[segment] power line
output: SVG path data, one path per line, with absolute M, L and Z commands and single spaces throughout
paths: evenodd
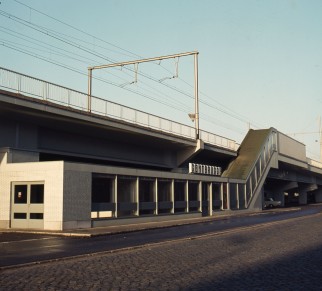
M 102 42 L 107 44 L 120 50 L 130 54 L 132 56 L 139 57 L 137 58 L 142 58 L 142 56 L 123 48 L 117 45 L 111 43 L 107 41 L 97 37 L 87 32 L 76 27 L 58 19 L 47 14 L 21 2 L 17 0 L 14 0 L 15 2 L 28 8 L 36 12 L 60 23 L 66 26 L 84 34 Z M 129 56 L 129 55 L 116 52 L 123 55 Z M 164 69 L 169 72 L 169 70 L 168 70 L 162 66 L 160 67 L 164 68 Z
M 63 34 L 52 31 L 51 34 L 49 32 L 50 30 L 41 26 L 28 22 L 20 18 L 0 10 L 2 12 L 1 15 L 18 22 L 19 23 L 37 31 L 58 40 L 82 50 L 93 55 L 97 57 L 102 58 L 110 62 L 113 62 L 113 60 L 104 56 L 100 54 L 95 53 L 84 47 L 61 37 L 56 35 L 63 35 Z M 229 116 L 241 121 L 246 122 L 246 120 L 232 114 L 226 110 L 218 108 L 219 107 L 214 106 L 203 100 L 199 101 L 209 107 L 219 111 Z M 193 99 L 193 96 L 179 89 L 174 86 L 167 84 L 163 83 L 161 84 L 165 86 L 192 99 Z M 67 24 L 44 13 L 38 12 L 42 14 L 68 26 L 81 32 L 93 37 L 93 36 L 68 24 Z M 140 75 L 155 82 L 159 81 L 146 74 L 141 72 Z M 18 1 L 15 1 L 18 3 L 32 9 L 34 9 L 29 6 L 23 4 Z M 132 71 L 134 70 L 127 68 Z M 187 84 L 189 83 L 183 81 Z M 109 44 L 111 43 L 105 42 Z M 137 54 L 132 54 L 135 55 Z
M 11 45 L 5 44 L 3 41 L 2 44 L 3 46 L 11 49 L 25 54 L 36 58 L 55 65 L 66 69 L 82 75 L 87 77 L 87 74 L 77 69 L 58 62 L 57 61 L 53 61 L 49 59 L 44 57 L 25 50 L 23 50 L 17 47 Z M 181 107 L 177 107 L 155 98 L 132 89 L 126 88 L 122 88 L 123 89 L 141 96 L 146 98 L 152 100 L 169 107 L 174 108 L 185 113 L 189 113 L 189 111 L 183 111 Z M 99 77 L 92 77 L 95 79 L 102 82 L 121 88 L 119 84 L 114 83 L 106 80 Z
M 93 52 L 86 48 L 63 38 L 58 37 L 53 34 L 50 34 L 48 30 L 45 28 L 26 21 L 20 18 L 13 15 L 0 10 L 0 15 L 1 15 L 19 23 L 45 35 L 51 37 L 64 43 L 70 45 L 83 51 L 98 57 L 104 59 L 109 62 L 113 62 L 112 60 L 102 55 L 98 55 L 98 54 Z
M 1 30 L 5 33 L 14 37 L 19 38 L 28 42 L 41 46 L 42 45 L 37 44 L 37 42 L 41 43 L 49 47 L 54 47 L 54 48 L 68 53 L 74 55 L 76 55 L 84 59 L 86 59 L 89 61 L 94 62 L 94 60 L 89 58 L 82 55 L 80 55 L 74 52 L 71 52 L 60 47 L 52 45 L 53 44 L 48 44 L 38 39 L 28 36 L 5 27 L 1 26 L 0 25 L 0 30 Z M 10 31 L 11 33 L 7 32 Z M 43 47 L 45 47 L 44 45 Z
M 200 102 L 208 106 L 225 114 L 233 118 L 243 122 L 249 122 L 249 120 L 238 113 L 234 111 L 220 102 L 211 97 L 205 93 L 201 91 L 199 91 L 201 95 L 202 95 L 208 98 L 212 101 L 218 104 L 224 108 L 226 109 L 221 109 L 216 106 L 209 103 L 200 98 Z M 179 79 L 187 85 L 191 87 L 193 86 L 187 82 L 179 77 Z M 233 113 L 229 113 L 229 111 L 231 112 Z M 252 124 L 254 124 L 253 122 Z
M 48 36 L 79 49 L 103 59 L 111 63 L 115 62 L 115 61 L 100 54 L 95 53 L 88 49 L 82 46 L 60 37 L 56 35 L 54 35 L 58 33 L 51 34 L 50 35 L 49 30 L 41 26 L 33 24 L 13 15 L 0 10 L 0 15 L 4 16 L 10 19 L 28 27 L 41 33 Z M 193 96 L 171 85 L 162 83 L 165 86 L 171 89 L 188 97 L 193 98 Z M 148 75 L 141 72 L 138 74 L 144 77 L 157 83 L 161 83 L 156 79 Z M 133 72 L 133 70 L 127 67 L 125 68 Z
M 71 58 L 72 59 L 86 64 L 87 65 L 89 64 L 85 62 L 72 56 L 65 55 L 51 49 L 51 47 L 53 47 L 59 50 L 75 55 L 75 52 L 71 52 L 60 48 L 56 46 L 50 45 L 34 38 L 28 37 L 22 34 L 9 29 L 8 30 L 19 35 L 24 37 L 22 39 L 26 41 L 37 45 L 44 48 L 48 49 L 47 45 L 48 46 L 49 46 L 50 51 L 46 51 L 50 54 L 52 54 L 56 53 L 56 55 L 67 57 Z M 146 86 L 157 92 L 159 95 L 167 98 L 173 101 L 181 106 L 188 108 L 185 104 L 177 100 L 172 98 L 164 93 L 162 93 L 143 82 L 140 83 L 142 83 Z M 112 75 L 123 80 L 123 82 L 126 82 L 126 80 L 112 73 L 109 73 L 109 75 Z M 46 45 L 44 46 L 36 43 L 32 41 L 29 40 L 31 39 L 44 44 Z M 3 31 L 6 33 L 17 38 L 19 38 L 19 37 L 6 31 Z M 85 58 L 91 61 L 93 61 L 93 60 L 80 55 L 76 54 L 77 55 L 83 58 Z M 18 44 L 13 42 L 7 41 L 16 45 L 24 46 L 26 45 Z M 30 48 L 37 50 L 39 50 L 40 49 L 29 47 Z M 151 92 L 151 90 L 143 89 L 147 91 Z M 2 27 L 3 28 L 4 27 L 0 26 L 0 31 Z
M 15 2 L 28 8 L 36 12 L 60 23 L 68 27 L 73 29 L 86 35 L 94 38 L 107 44 L 130 54 L 141 58 L 139 55 L 121 47 L 113 44 L 97 37 L 87 32 L 67 23 L 49 15 L 32 7 L 21 2 L 17 0 L 14 0 Z M 246 118 L 235 112 L 228 107 L 213 98 L 202 92 L 200 92 L 202 95 L 207 97 L 211 100 L 223 107 L 226 109 L 220 109 L 216 106 L 211 105 L 205 101 L 203 101 L 204 104 L 229 116 L 240 121 L 244 122 L 248 122 L 250 121 Z M 188 97 L 193 98 L 193 96 L 192 95 L 183 93 L 183 91 L 177 89 L 176 87 L 168 85 L 168 87 L 178 92 L 187 96 Z M 191 84 L 190 84 L 181 78 L 179 78 L 180 80 L 192 88 Z M 145 77 L 147 77 L 147 75 L 143 74 L 141 74 Z M 202 99 L 199 100 L 202 101 Z M 72 36 L 67 36 L 70 37 Z
M 6 47 L 20 52 L 36 58 L 50 63 L 64 68 L 82 75 L 87 76 L 85 73 L 77 69 L 58 62 L 57 61 L 49 60 L 49 59 L 39 55 L 26 50 L 22 50 L 21 48 L 16 47 L 12 45 L 9 45 L 2 41 L 2 45 Z M 161 101 L 158 99 L 134 90 L 126 88 L 125 90 L 126 90 L 141 96 L 159 103 L 169 107 L 185 113 L 189 113 L 190 111 L 188 107 L 183 103 L 179 104 L 181 106 L 180 107 Z M 117 87 L 121 87 L 120 85 L 106 80 L 98 77 L 93 78 L 97 80 Z M 216 122 L 211 121 L 212 116 L 210 120 L 209 120 L 202 118 L 200 119 L 207 121 L 216 125 L 219 123 L 224 124 L 220 121 L 216 120 Z M 236 131 L 229 126 L 225 125 L 221 125 L 227 129 L 228 129 Z M 183 108 L 187 108 L 184 111 Z M 207 116 L 205 113 L 203 116 Z M 177 100 L 173 100 L 171 101 L 175 101 Z M 21 47 L 21 44 L 17 44 L 20 45 Z
M 94 38 L 113 47 L 114 47 L 137 57 L 141 57 L 140 56 L 121 47 L 113 44 L 90 34 L 80 29 L 69 24 L 51 16 L 32 7 L 21 2 L 17 0 L 14 0 L 15 2 L 28 8 L 51 19 L 56 21 L 73 29 L 82 33 L 86 35 Z

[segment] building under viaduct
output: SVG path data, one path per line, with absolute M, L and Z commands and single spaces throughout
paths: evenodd
M 229 139 L 200 130 L 199 139 L 195 138 L 194 128 L 94 97 L 90 99 L 86 94 L 1 68 L 0 69 L 0 228 L 20 228 L 60 230 L 149 221 L 216 215 L 234 211 L 262 211 L 264 197 L 271 197 L 282 201 L 282 205 L 315 203 L 322 202 L 322 164 L 307 158 L 305 145 L 281 133 L 277 129 L 250 130 L 240 145 Z

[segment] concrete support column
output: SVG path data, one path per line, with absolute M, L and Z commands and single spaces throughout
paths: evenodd
M 135 215 L 139 216 L 139 178 L 138 176 L 136 180 L 135 191 L 135 202 L 137 205 L 137 207 Z
M 322 188 L 319 188 L 319 189 L 315 191 L 315 202 L 318 203 L 322 203 Z
M 175 210 L 174 212 L 174 179 L 172 179 L 171 183 L 171 187 L 170 194 L 172 205 L 171 213 L 174 214 Z
M 156 203 L 156 207 L 154 211 L 154 214 L 157 215 L 158 215 L 158 180 L 159 179 L 155 178 L 154 191 L 154 202 Z
M 230 204 L 230 183 L 227 183 L 227 210 L 230 210 L 231 209 Z
M 185 212 L 188 213 L 189 211 L 189 194 L 188 183 L 188 179 L 185 183 L 185 197 L 186 207 Z
M 202 183 L 203 182 L 199 181 L 198 186 L 198 195 L 199 207 L 199 211 L 201 212 L 203 211 L 202 206 Z
M 213 214 L 213 194 L 212 196 L 213 192 L 212 190 L 213 186 L 212 183 L 210 183 L 207 185 L 208 195 L 208 202 L 209 200 L 208 206 L 208 210 L 209 216 L 212 216 Z
M 307 203 L 307 192 L 302 190 L 300 190 L 299 193 L 299 204 L 302 205 L 306 205 Z
M 114 199 L 115 207 L 115 211 L 114 215 L 116 219 L 118 216 L 118 207 L 117 205 L 118 201 L 117 197 L 118 189 L 118 178 L 116 174 L 114 184 Z
M 245 182 L 244 187 L 244 205 L 245 203 L 244 207 L 246 210 L 247 206 L 247 185 Z
M 236 207 L 239 211 L 240 208 L 239 201 L 240 200 L 239 197 L 239 185 L 237 182 L 236 187 Z

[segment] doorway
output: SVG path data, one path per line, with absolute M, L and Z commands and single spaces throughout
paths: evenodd
M 12 183 L 11 216 L 11 228 L 27 228 L 44 229 L 44 183 L 38 182 L 30 182 L 26 183 Z

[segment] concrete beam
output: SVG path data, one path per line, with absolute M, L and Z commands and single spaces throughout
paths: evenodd
M 183 163 L 192 158 L 198 153 L 204 149 L 204 143 L 202 140 L 198 139 L 195 147 L 190 147 L 185 150 L 178 152 L 177 157 L 177 165 L 178 167 L 182 165 Z
M 302 184 L 302 183 L 299 185 L 300 193 L 301 191 L 306 192 L 313 191 L 317 189 L 318 189 L 318 185 L 316 184 Z
M 7 155 L 7 162 L 10 163 L 15 163 L 34 162 L 38 162 L 39 160 L 39 153 L 37 152 L 31 151 L 17 150 L 13 149 L 9 149 Z
M 294 181 L 285 181 L 285 183 L 284 183 L 280 186 L 275 189 L 282 192 L 287 192 L 289 190 L 296 188 L 298 188 L 298 183 Z

